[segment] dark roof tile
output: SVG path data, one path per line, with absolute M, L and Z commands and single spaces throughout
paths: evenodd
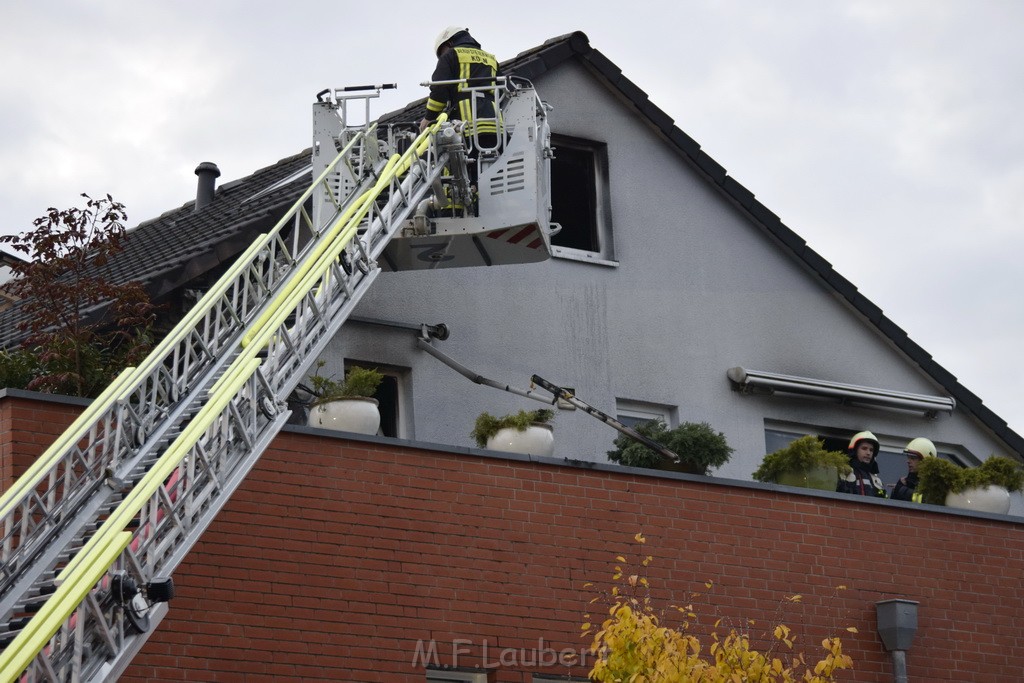
M 775 217 L 772 222 L 766 224 L 766 228 L 780 240 L 784 244 L 792 250 L 794 254 L 801 254 L 806 248 L 806 244 L 805 240 Z
M 832 271 L 831 264 L 816 252 L 808 247 L 802 251 L 802 258 L 805 262 L 808 265 L 824 279 L 828 282 L 828 278 Z
M 868 320 L 877 325 L 882 316 L 882 310 L 858 291 L 851 301 L 854 305 Z
M 877 324 L 880 331 L 899 347 L 903 344 L 903 340 L 907 338 L 907 333 L 889 318 L 883 315 L 880 319 Z
M 755 195 L 733 178 L 727 175 L 722 184 L 724 190 L 743 207 L 749 211 L 755 203 Z
M 726 176 L 726 170 L 712 158 L 702 151 L 699 151 L 693 158 L 698 167 L 707 174 L 716 185 L 723 183 Z
M 529 80 L 535 79 L 548 70 L 542 59 L 535 58 L 531 58 L 519 66 L 517 70 L 518 75 Z
M 240 204 L 309 164 L 309 152 L 305 151 L 259 170 L 244 178 L 217 187 L 212 203 L 200 211 L 194 211 L 194 202 L 189 202 L 154 219 L 140 224 L 126 233 L 123 252 L 95 271 L 115 283 L 142 281 L 156 300 L 178 286 L 235 256 L 247 246 L 259 231 L 252 227 L 256 216 L 256 223 L 272 223 L 274 214 L 282 213 L 308 185 L 308 177 L 267 193 L 247 203 L 245 211 L 239 211 Z M 0 347 L 11 347 L 23 337 L 16 327 L 25 318 L 19 305 L 0 312 Z
M 913 360 L 921 367 L 925 367 L 926 363 L 931 360 L 932 356 L 919 345 L 910 338 L 906 336 L 900 348 Z
M 668 134 L 669 141 L 673 143 L 678 148 L 683 151 L 684 155 L 692 156 L 698 153 L 700 149 L 699 144 L 683 131 L 678 128 L 674 128 Z
M 951 373 L 932 359 L 928 359 L 922 366 L 925 371 L 943 386 L 954 386 L 957 382 L 957 378 Z
M 645 105 L 640 106 L 641 113 L 648 117 L 657 129 L 667 135 L 675 128 L 674 120 L 664 112 L 648 101 Z

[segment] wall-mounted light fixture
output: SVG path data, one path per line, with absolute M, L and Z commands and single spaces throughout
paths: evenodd
M 885 649 L 892 654 L 894 683 L 907 683 L 906 651 L 910 649 L 917 627 L 918 601 L 904 599 L 892 599 L 876 602 L 876 612 L 878 632 Z
M 738 390 L 746 392 L 760 390 L 770 393 L 790 393 L 836 399 L 848 403 L 903 410 L 919 411 L 930 417 L 935 417 L 938 412 L 952 413 L 956 406 L 955 398 L 909 393 L 809 378 L 734 367 L 727 370 L 727 376 Z

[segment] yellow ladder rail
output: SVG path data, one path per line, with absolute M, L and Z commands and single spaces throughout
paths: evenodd
M 106 539 L 106 543 L 94 554 L 92 560 L 62 584 L 58 588 L 24 630 L 0 654 L 0 681 L 11 683 L 20 675 L 81 603 L 131 541 L 131 532 L 122 531 Z
M 238 358 L 231 366 L 225 376 L 226 380 L 216 392 L 211 392 L 209 401 L 134 488 L 86 544 L 65 567 L 57 577 L 58 582 L 67 580 L 82 564 L 90 561 L 89 556 L 97 547 L 105 547 L 109 535 L 124 529 L 139 512 L 144 504 L 173 472 L 184 457 L 219 415 L 260 364 L 259 360 Z
M 251 359 L 243 363 L 235 362 L 227 374 L 231 377 L 211 399 L 114 512 L 57 577 L 58 588 L 23 630 L 0 655 L 0 681 L 12 682 L 43 649 L 62 624 L 68 620 L 132 540 L 132 533 L 124 529 L 149 498 L 153 496 L 203 434 L 212 424 L 259 365 L 259 359 Z

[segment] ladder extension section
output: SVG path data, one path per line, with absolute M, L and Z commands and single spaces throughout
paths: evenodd
M 375 125 L 366 124 L 346 137 L 347 144 L 270 232 L 261 235 L 139 367 L 126 369 L 0 499 L 3 530 L 0 558 L 0 680 L 100 680 L 116 678 L 166 611 L 166 593 L 167 580 L 288 418 L 287 397 L 336 334 L 379 272 L 376 259 L 440 174 L 448 157 L 437 152 L 432 140 L 443 119 L 413 140 L 406 153 L 379 160 Z M 326 191 L 326 180 L 339 166 L 351 169 L 355 182 L 313 221 L 306 201 Z

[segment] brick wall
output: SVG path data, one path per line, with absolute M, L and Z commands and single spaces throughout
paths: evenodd
M 693 599 L 704 630 L 719 616 L 735 624 L 748 617 L 766 625 L 778 616 L 799 632 L 809 649 L 827 633 L 854 624 L 860 634 L 843 633 L 857 670 L 848 680 L 891 681 L 890 662 L 875 634 L 874 602 L 896 596 L 921 601 L 918 637 L 907 658 L 913 681 L 1001 681 L 1024 668 L 1024 626 L 1014 623 L 1022 607 L 1024 544 L 1018 524 L 839 497 L 787 494 L 752 486 L 730 486 L 288 433 L 279 437 L 175 577 L 179 592 L 170 616 L 128 672 L 132 679 L 242 680 L 285 678 L 360 681 L 423 681 L 421 668 L 412 665 L 418 642 L 436 642 L 439 662 L 471 665 L 504 661 L 492 680 L 528 682 L 532 663 L 546 651 L 580 650 L 579 626 L 592 595 L 585 582 L 607 583 L 617 554 L 636 557 L 633 535 L 642 530 L 654 560 L 649 573 L 657 597 L 667 603 L 684 603 L 710 579 L 715 585 L 709 595 Z M 804 594 L 803 604 L 782 607 L 785 594 Z M 584 674 L 558 665 L 544 672 Z
M 785 493 L 758 485 L 652 476 L 625 471 L 421 448 L 406 443 L 339 439 L 295 429 L 280 435 L 175 575 L 177 594 L 169 613 L 122 680 L 255 681 L 281 680 L 424 681 L 422 657 L 434 643 L 440 664 L 494 664 L 491 681 L 530 681 L 529 673 L 586 676 L 583 667 L 549 666 L 565 650 L 579 651 L 586 643 L 578 634 L 594 590 L 584 583 L 609 584 L 616 554 L 637 560 L 634 533 L 644 532 L 654 599 L 667 605 L 692 602 L 700 617 L 695 632 L 704 634 L 719 616 L 732 625 L 755 619 L 754 635 L 780 620 L 792 626 L 809 654 L 827 633 L 839 631 L 856 667 L 843 681 L 892 681 L 890 661 L 875 633 L 874 603 L 894 596 L 920 601 L 919 631 L 907 659 L 911 681 L 1014 681 L 1024 669 L 1023 624 L 1024 540 L 1020 523 L 830 494 Z M 803 594 L 801 604 L 786 603 L 785 595 Z
M 0 388 L 0 491 L 6 490 L 9 483 L 22 474 L 41 453 L 55 441 L 80 413 L 87 400 L 67 399 L 51 401 L 38 399 L 34 393 Z

